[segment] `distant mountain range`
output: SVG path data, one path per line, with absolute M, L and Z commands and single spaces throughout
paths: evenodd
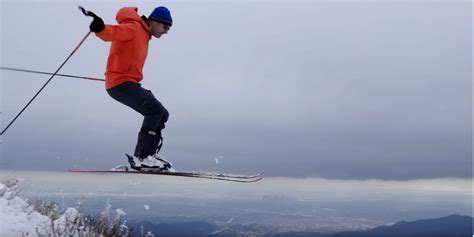
M 473 217 L 459 215 L 455 214 L 450 216 L 434 219 L 421 220 L 409 222 L 403 221 L 397 223 L 391 226 L 382 226 L 370 230 L 364 231 L 344 232 L 333 235 L 332 237 L 376 237 L 392 236 L 409 237 L 420 237 L 424 236 L 428 237 L 471 237 L 474 233 L 472 229 L 474 221 Z
M 147 231 L 151 231 L 156 236 L 174 236 L 178 237 L 193 236 L 223 237 L 252 236 L 279 237 L 471 237 L 474 233 L 472 228 L 474 221 L 472 217 L 455 214 L 449 216 L 433 219 L 421 220 L 408 222 L 402 221 L 390 226 L 383 226 L 368 230 L 362 231 L 355 231 L 335 233 L 298 232 L 273 233 L 263 228 L 259 228 L 256 226 L 245 226 L 241 225 L 224 227 L 205 222 L 191 222 L 167 224 L 163 223 L 155 224 L 148 222 L 128 222 L 127 224 L 135 230 L 133 236 L 140 236 L 141 226 L 143 226 L 145 235 Z

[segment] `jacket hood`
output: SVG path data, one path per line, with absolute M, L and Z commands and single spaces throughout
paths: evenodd
M 117 13 L 116 17 L 116 21 L 120 24 L 127 22 L 134 21 L 138 22 L 143 26 L 149 31 L 150 31 L 150 28 L 143 20 L 138 14 L 138 8 L 136 7 L 122 7 Z

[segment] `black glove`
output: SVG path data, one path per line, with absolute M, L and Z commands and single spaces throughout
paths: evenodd
M 93 17 L 93 21 L 91 23 L 89 27 L 90 29 L 90 31 L 97 33 L 102 31 L 105 27 L 104 21 L 94 13 L 90 11 L 85 10 L 83 7 L 79 6 L 79 9 L 82 11 L 84 15 L 88 16 Z

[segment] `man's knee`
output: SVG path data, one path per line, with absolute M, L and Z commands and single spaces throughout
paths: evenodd
M 146 115 L 144 116 L 160 116 L 167 119 L 169 115 L 168 111 L 157 101 L 155 100 L 148 100 L 143 103 L 143 105 L 144 111 Z

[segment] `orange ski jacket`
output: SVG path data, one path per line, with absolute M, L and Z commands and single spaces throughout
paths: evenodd
M 138 15 L 136 7 L 124 7 L 117 12 L 116 19 L 119 24 L 117 25 L 106 25 L 102 31 L 95 35 L 106 42 L 112 42 L 111 45 L 107 63 L 106 74 L 106 89 L 112 88 L 125 82 L 130 81 L 138 83 L 143 79 L 142 69 L 146 59 L 148 51 L 148 44 L 151 37 L 150 28 L 144 20 Z

